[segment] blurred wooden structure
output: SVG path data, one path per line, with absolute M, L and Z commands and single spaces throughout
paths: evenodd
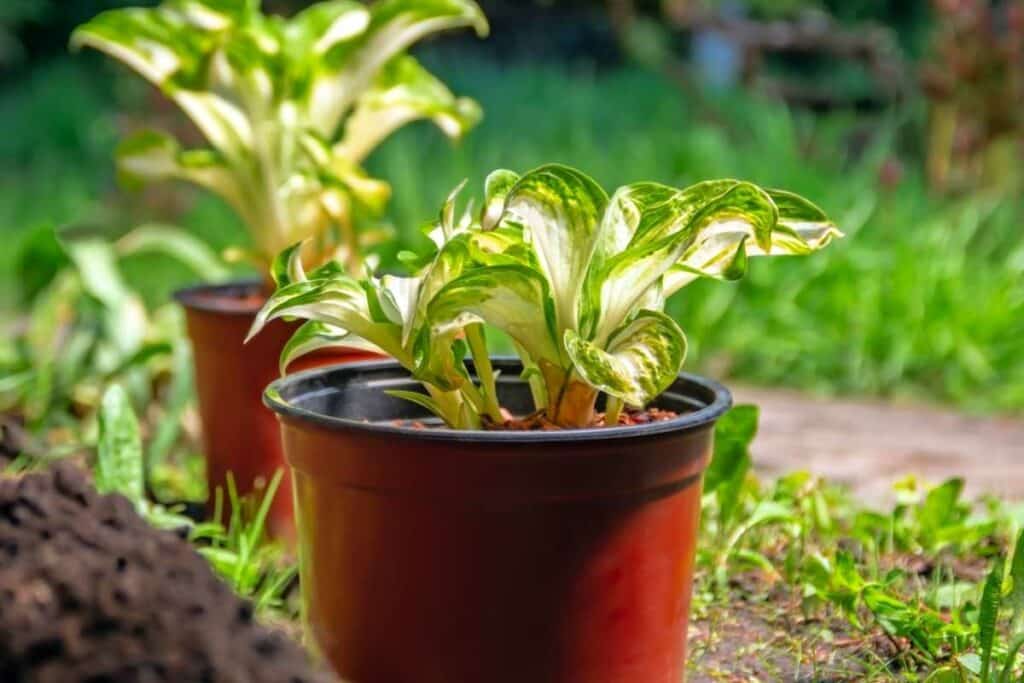
M 880 105 L 903 98 L 910 85 L 905 60 L 890 29 L 876 25 L 848 27 L 840 24 L 825 12 L 804 10 L 787 19 L 761 20 L 727 14 L 696 0 L 662 0 L 660 7 L 661 20 L 674 32 L 690 34 L 713 32 L 734 45 L 742 55 L 741 80 L 744 84 L 781 97 L 795 104 L 815 109 L 828 109 Z M 766 76 L 763 66 L 770 54 L 805 55 L 818 60 L 840 60 L 861 65 L 876 86 L 868 102 L 854 100 L 826 84 L 809 84 Z M 638 15 L 635 0 L 608 0 L 608 8 L 613 25 L 620 31 L 628 31 Z

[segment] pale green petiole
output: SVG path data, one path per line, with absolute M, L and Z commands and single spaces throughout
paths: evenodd
M 484 326 L 481 322 L 468 325 L 465 329 L 466 339 L 469 345 L 480 384 L 480 391 L 483 401 L 483 411 L 496 425 L 504 422 L 498 400 L 496 388 L 496 376 L 491 363 L 487 347 Z

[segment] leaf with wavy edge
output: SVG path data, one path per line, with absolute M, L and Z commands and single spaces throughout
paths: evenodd
M 479 105 L 471 99 L 454 96 L 444 84 L 422 67 L 416 59 L 407 55 L 400 55 L 383 67 L 372 88 L 362 95 L 345 123 L 343 139 L 335 148 L 336 153 L 356 161 L 361 161 L 384 139 L 400 127 L 420 119 L 431 119 L 449 138 L 458 139 L 479 122 L 482 115 Z
M 292 362 L 301 357 L 325 348 L 336 348 L 351 349 L 376 353 L 381 353 L 381 348 L 341 328 L 316 320 L 308 320 L 294 333 L 282 349 L 279 359 L 279 371 L 283 376 Z
M 250 339 L 272 320 L 287 317 L 293 317 L 317 321 L 354 335 L 377 347 L 400 361 L 408 361 L 410 355 L 403 349 L 401 341 L 401 326 L 388 322 L 378 322 L 371 309 L 366 292 L 361 283 L 346 275 L 340 275 L 330 278 L 296 282 L 280 288 L 272 295 L 258 313 L 245 340 Z
M 271 264 L 270 272 L 271 277 L 277 288 L 281 288 L 294 283 L 308 281 L 302 262 L 302 250 L 305 242 L 297 242 L 276 255 Z
M 440 335 L 474 322 L 484 322 L 504 331 L 528 352 L 533 359 L 557 362 L 560 356 L 554 329 L 554 312 L 546 280 L 539 272 L 520 265 L 501 265 L 468 271 L 444 286 L 429 301 L 427 312 L 428 325 L 434 335 Z
M 238 106 L 215 92 L 197 90 L 192 87 L 205 87 L 207 57 L 217 44 L 217 32 L 206 30 L 190 22 L 172 6 L 154 8 L 128 8 L 105 11 L 73 32 L 71 42 L 72 48 L 93 47 L 123 62 L 160 89 L 183 109 L 213 146 L 227 158 L 238 162 L 252 144 L 253 134 L 249 120 Z
M 383 0 L 370 7 L 371 17 L 369 26 L 351 40 L 336 44 L 323 55 L 322 64 L 312 79 L 308 104 L 310 120 L 319 133 L 328 136 L 334 135 L 341 119 L 370 86 L 378 70 L 395 56 L 426 36 L 447 29 L 472 26 L 482 38 L 488 31 L 487 21 L 477 4 L 471 0 Z
M 770 245 L 766 248 L 755 239 L 749 224 L 739 219 L 709 226 L 689 248 L 664 277 L 666 294 L 670 295 L 699 277 L 727 280 L 739 279 L 745 274 L 748 258 L 758 256 L 805 255 L 823 249 L 842 234 L 822 210 L 809 201 L 792 193 L 768 189 L 767 194 L 778 209 L 778 220 L 771 234 Z
M 195 78 L 202 66 L 203 57 L 209 49 L 212 36 L 189 22 L 179 13 L 159 8 L 127 8 L 104 11 L 72 32 L 70 44 L 72 48 L 90 47 L 104 52 L 127 65 L 155 85 L 162 88 L 174 77 L 182 75 L 189 79 Z
M 507 169 L 500 169 L 490 172 L 485 180 L 484 195 L 484 202 L 479 220 L 483 231 L 493 231 L 498 225 L 505 212 L 508 196 L 520 178 L 519 174 Z
M 593 179 L 578 170 L 562 165 L 553 164 L 540 167 L 523 175 L 508 192 L 504 220 L 515 219 L 522 227 L 526 241 L 532 246 L 542 273 L 548 282 L 554 303 L 557 334 L 576 327 L 585 278 L 594 246 L 597 226 L 608 201 L 606 193 Z
M 683 332 L 671 318 L 660 312 L 643 310 L 631 321 L 615 332 L 606 348 L 591 343 L 572 330 L 566 332 L 564 342 L 576 372 L 591 386 L 634 406 L 643 406 L 664 391 L 676 378 L 685 358 L 686 342 Z
M 596 320 L 583 330 L 600 344 L 635 310 L 640 297 L 676 264 L 695 243 L 722 223 L 733 222 L 744 224 L 760 243 L 769 243 L 771 232 L 777 221 L 777 210 L 767 193 L 751 183 L 734 182 L 718 195 L 680 191 L 676 198 L 657 204 L 656 219 L 642 220 L 628 248 L 610 259 L 590 277 L 590 282 L 599 286 L 599 300 L 593 297 L 594 285 L 588 291 L 591 316 L 597 310 Z M 712 188 L 712 192 L 720 190 L 721 186 Z

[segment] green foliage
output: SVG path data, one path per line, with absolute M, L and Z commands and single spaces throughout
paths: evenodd
M 103 395 L 99 417 L 99 439 L 95 472 L 95 486 L 100 493 L 120 493 L 138 506 L 145 498 L 145 488 L 142 446 L 138 422 L 127 395 L 119 385 L 113 385 Z
M 297 567 L 286 560 L 286 555 L 280 546 L 269 541 L 265 535 L 267 515 L 284 473 L 279 470 L 262 492 L 246 499 L 239 496 L 233 477 L 229 475 L 227 485 L 229 518 L 224 526 L 223 489 L 217 489 L 215 496 L 215 510 L 213 520 L 195 525 L 190 532 L 190 539 L 218 573 L 241 596 L 252 599 L 258 611 L 281 610 L 285 607 L 284 596 L 297 573 Z
M 17 257 L 17 269 L 40 276 L 28 288 L 36 293 L 30 301 L 23 330 L 0 343 L 0 408 L 25 420 L 31 432 L 41 436 L 57 428 L 74 428 L 64 444 L 70 451 L 94 439 L 95 419 L 105 387 L 120 383 L 136 407 L 162 402 L 161 379 L 191 373 L 180 312 L 170 305 L 149 313 L 139 295 L 127 283 L 120 268 L 124 260 L 139 253 L 159 251 L 181 259 L 185 266 L 200 274 L 219 275 L 211 266 L 216 260 L 208 246 L 179 230 L 145 225 L 113 244 L 90 235 L 58 235 L 49 227 L 34 231 Z M 191 392 L 174 379 L 160 424 L 164 451 L 175 440 L 180 428 L 180 414 Z M 39 448 L 35 455 L 53 454 L 51 449 Z
M 155 8 L 130 8 L 105 11 L 73 32 L 72 47 L 93 47 L 123 62 L 162 91 L 188 115 L 211 146 L 201 149 L 185 149 L 167 132 L 144 130 L 123 141 L 118 150 L 119 171 L 128 184 L 170 179 L 187 181 L 218 194 L 246 222 L 257 251 L 255 257 L 266 266 L 277 252 L 297 240 L 314 239 L 321 259 L 343 247 L 342 259 L 355 264 L 361 255 L 355 217 L 379 212 L 390 193 L 387 185 L 366 175 L 360 165 L 370 150 L 397 128 L 416 119 L 432 119 L 449 137 L 458 138 L 481 117 L 474 102 L 455 96 L 404 51 L 419 39 L 445 28 L 473 26 L 480 35 L 487 34 L 487 21 L 473 0 L 382 0 L 369 8 L 353 0 L 333 0 L 311 6 L 288 19 L 262 14 L 257 3 L 223 3 L 204 0 L 167 0 Z
M 279 471 L 263 492 L 261 498 L 244 499 L 239 496 L 232 477 L 228 480 L 229 518 L 225 526 L 223 521 L 223 490 L 216 491 L 216 510 L 212 521 L 196 524 L 177 510 L 152 501 L 147 493 L 147 471 L 138 421 L 127 394 L 120 385 L 113 385 L 104 393 L 99 414 L 99 432 L 94 471 L 95 486 L 100 493 L 116 493 L 125 496 L 152 525 L 167 529 L 189 529 L 189 539 L 197 545 L 197 549 L 238 594 L 253 600 L 258 610 L 280 610 L 284 605 L 283 596 L 295 575 L 296 567 L 284 561 L 283 550 L 265 537 L 266 518 L 283 473 Z
M 115 493 L 125 496 L 150 523 L 160 528 L 175 529 L 190 526 L 191 520 L 164 506 L 152 503 L 147 496 L 144 457 L 138 421 L 125 390 L 118 385 L 112 385 L 104 394 L 101 405 L 99 419 L 99 433 L 94 470 L 95 486 L 100 493 Z
M 766 487 L 750 473 L 748 447 L 756 428 L 756 409 L 740 405 L 721 419 L 716 431 L 715 454 L 706 476 L 701 540 L 698 546 L 697 602 L 737 598 L 730 579 L 750 570 L 767 577 L 769 587 L 779 580 L 801 597 L 806 618 L 827 620 L 832 613 L 844 617 L 858 636 L 882 635 L 893 644 L 893 655 L 881 664 L 887 673 L 871 680 L 927 681 L 933 683 L 1011 683 L 1022 675 L 1017 654 L 1024 645 L 1019 608 L 1019 586 L 1024 580 L 1024 564 L 1017 552 L 1024 544 L 1024 532 L 1016 536 L 1012 559 L 1007 559 L 1015 525 L 1011 508 L 996 505 L 981 514 L 961 499 L 963 482 L 957 478 L 927 489 L 907 480 L 895 486 L 900 500 L 889 512 L 876 511 L 850 500 L 847 495 L 803 473 L 793 473 Z M 958 576 L 957 565 L 990 563 L 986 577 L 978 582 Z M 928 578 L 908 569 L 916 557 L 928 562 Z
M 477 428 L 482 413 L 499 413 L 481 325 L 487 324 L 510 336 L 537 387 L 538 408 L 554 426 L 583 427 L 593 425 L 599 391 L 618 402 L 642 408 L 675 380 L 686 354 L 686 339 L 677 324 L 662 311 L 667 297 L 699 278 L 734 280 L 744 276 L 750 256 L 804 254 L 826 247 L 839 233 L 820 209 L 796 195 L 734 180 L 706 181 L 682 190 L 647 181 L 620 187 L 610 199 L 593 179 L 570 167 L 551 164 L 518 176 L 509 170 L 494 171 L 486 182 L 482 213 L 476 218 L 468 212 L 455 219 L 455 189 L 429 232 L 435 251 L 414 276 L 354 279 L 335 263 L 305 275 L 298 243 L 282 253 L 271 271 L 279 287 L 258 315 L 250 336 L 276 317 L 291 316 L 315 322 L 299 331 L 281 360 L 284 368 L 297 350 L 306 352 L 322 346 L 370 343 L 392 356 L 426 384 L 431 398 L 418 400 L 454 427 Z M 465 330 L 482 382 L 477 388 L 463 364 L 464 346 L 454 342 Z

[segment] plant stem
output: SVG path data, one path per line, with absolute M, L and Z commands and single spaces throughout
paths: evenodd
M 605 414 L 605 426 L 617 426 L 623 405 L 623 401 L 621 399 L 609 395 L 607 398 Z
M 483 397 L 485 414 L 496 424 L 500 424 L 504 421 L 497 397 L 495 375 L 488 353 L 484 325 L 480 323 L 475 323 L 465 327 L 465 335 L 473 358 Z
M 549 394 L 557 397 L 553 405 L 548 406 L 548 418 L 560 427 L 569 428 L 585 428 L 590 426 L 594 423 L 595 413 L 595 404 L 598 391 L 588 384 L 568 374 L 558 393 L 552 392 L 549 384 Z
M 535 410 L 539 411 L 544 410 L 549 406 L 549 400 L 544 377 L 539 368 L 521 345 L 513 340 L 513 343 L 522 362 L 523 366 L 523 370 L 522 377 L 527 381 L 530 388 Z

